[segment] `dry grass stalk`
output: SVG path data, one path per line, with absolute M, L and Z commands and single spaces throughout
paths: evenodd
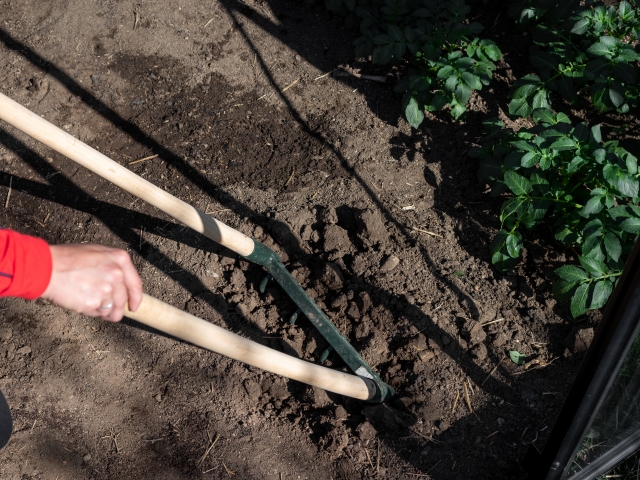
M 464 391 L 464 397 L 468 407 L 471 413 L 474 413 L 474 411 L 471 405 L 470 399 L 468 391 L 467 385 L 464 381 L 463 383 Z
M 220 434 L 218 433 L 215 438 L 211 443 L 210 445 L 204 454 L 199 461 L 197 465 L 198 468 L 204 461 L 219 439 L 220 438 Z
M 416 227 L 412 227 L 411 226 L 412 230 L 423 233 L 433 236 L 441 238 L 443 238 L 442 236 L 429 231 L 424 230 Z
M 128 163 L 128 165 L 132 165 L 150 160 L 155 158 L 158 157 L 158 154 L 154 154 L 156 155 L 153 155 L 136 160 Z
M 6 199 L 5 204 L 5 209 L 7 209 L 9 204 L 11 194 L 12 190 L 12 176 L 10 176 L 10 183 L 9 188 Z
M 457 406 L 460 397 L 460 393 L 458 390 L 456 398 L 454 402 L 453 407 L 451 411 L 452 414 L 455 410 Z
M 298 78 L 288 85 L 284 87 L 281 91 L 283 93 L 295 85 L 300 81 L 301 77 Z

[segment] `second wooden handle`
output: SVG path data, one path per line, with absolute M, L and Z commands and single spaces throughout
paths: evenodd
M 370 400 L 376 392 L 376 385 L 370 380 L 317 365 L 274 350 L 254 342 L 169 305 L 155 298 L 145 294 L 142 303 L 136 312 L 126 311 L 126 316 L 151 327 L 196 345 L 273 373 L 336 393 L 363 400 Z
M 198 232 L 243 256 L 251 254 L 254 248 L 253 239 L 200 211 L 137 175 L 29 110 L 0 93 L 0 118 L 30 136 L 130 193 L 142 199 Z

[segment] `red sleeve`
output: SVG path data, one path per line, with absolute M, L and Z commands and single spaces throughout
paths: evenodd
M 0 229 L 0 296 L 7 296 L 18 297 L 30 300 L 36 299 L 42 295 L 48 286 L 52 272 L 52 260 L 49 247 L 45 240 L 21 234 L 12 230 Z

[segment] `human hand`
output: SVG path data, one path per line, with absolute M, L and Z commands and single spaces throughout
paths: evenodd
M 121 320 L 126 306 L 132 311 L 136 311 L 142 300 L 142 282 L 127 252 L 121 250 L 100 245 L 88 244 L 77 245 L 76 244 L 50 246 L 53 265 L 53 270 L 50 282 L 42 297 L 59 305 L 85 315 L 98 316 L 108 321 L 117 322 Z

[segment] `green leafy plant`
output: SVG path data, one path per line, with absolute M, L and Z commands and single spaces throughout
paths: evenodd
M 469 154 L 481 159 L 479 178 L 491 185 L 493 195 L 506 195 L 500 214 L 501 228 L 491 244 L 492 263 L 500 271 L 507 271 L 517 264 L 524 247 L 523 230 L 533 228 L 543 223 L 554 228 L 556 241 L 577 252 L 580 265 L 566 265 L 554 270 L 559 279 L 553 285 L 554 294 L 561 299 L 571 299 L 571 312 L 576 318 L 589 309 L 598 309 L 605 305 L 622 270 L 624 261 L 640 232 L 640 208 L 638 160 L 615 141 L 603 141 L 599 125 L 591 127 L 584 123 L 573 125 L 564 113 L 555 114 L 548 109 L 536 109 L 532 114 L 538 125 L 515 132 L 494 119 L 484 123 L 488 130 L 481 146 L 472 149 Z
M 616 8 L 598 4 L 594 6 L 580 6 L 580 2 L 573 0 L 554 2 L 547 0 L 531 0 L 517 3 L 512 10 L 521 23 L 535 24 L 532 30 L 533 39 L 537 49 L 531 55 L 530 60 L 539 73 L 527 75 L 515 82 L 511 90 L 510 114 L 523 117 L 529 116 L 535 108 L 550 108 L 554 91 L 572 104 L 577 103 L 579 90 L 584 88 L 588 92 L 595 107 L 600 112 L 615 110 L 625 114 L 631 106 L 637 106 L 640 93 L 637 83 L 638 54 L 632 45 L 637 40 L 640 27 L 640 20 L 630 3 L 623 0 Z
M 326 0 L 328 10 L 345 16 L 347 25 L 359 25 L 362 36 L 355 41 L 356 55 L 360 57 L 370 56 L 373 62 L 379 64 L 398 64 L 405 58 L 409 63 L 409 72 L 396 86 L 395 91 L 404 93 L 403 108 L 406 118 L 413 127 L 417 128 L 424 119 L 424 111 L 440 110 L 449 105 L 454 119 L 460 119 L 466 111 L 466 106 L 473 90 L 479 90 L 491 82 L 496 61 L 502 57 L 500 49 L 492 41 L 476 37 L 484 28 L 478 23 L 465 20 L 471 8 L 462 0 L 452 0 L 445 2 L 437 0 Z

